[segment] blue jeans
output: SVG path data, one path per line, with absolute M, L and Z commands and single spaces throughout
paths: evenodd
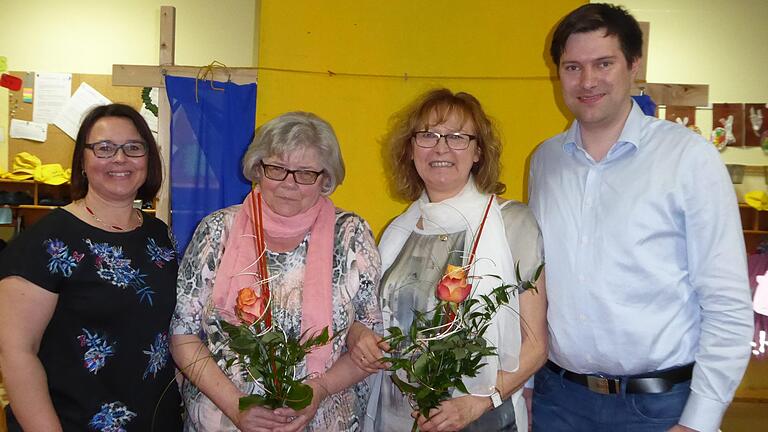
M 591 391 L 586 387 L 568 380 L 544 366 L 535 376 L 532 413 L 534 432 L 665 432 L 677 423 L 690 393 L 690 381 L 676 384 L 668 392 L 655 394 L 625 394 L 623 388 L 620 394 L 602 394 Z

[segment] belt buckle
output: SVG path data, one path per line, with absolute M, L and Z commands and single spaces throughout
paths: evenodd
M 610 384 L 613 381 L 615 389 L 613 393 L 618 393 L 620 388 L 620 379 L 612 379 L 600 376 L 587 375 L 587 386 L 591 391 L 602 394 L 612 394 Z

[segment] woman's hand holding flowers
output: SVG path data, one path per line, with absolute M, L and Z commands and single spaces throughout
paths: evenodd
M 306 381 L 306 384 L 312 387 L 313 391 L 312 403 L 303 409 L 298 411 L 285 407 L 274 410 L 274 413 L 288 419 L 288 423 L 271 430 L 278 432 L 294 432 L 303 431 L 314 417 L 322 401 L 330 395 L 326 387 L 322 382 L 323 378 L 314 378 Z
M 459 431 L 478 418 L 483 414 L 492 406 L 489 398 L 480 396 L 467 395 L 456 398 L 445 400 L 436 408 L 430 410 L 429 419 L 421 416 L 417 410 L 412 414 L 418 423 L 419 431 L 423 432 L 444 431 Z
M 276 410 L 272 410 L 258 406 L 254 406 L 243 411 L 238 410 L 236 418 L 232 420 L 240 431 L 247 432 L 271 431 L 286 425 L 291 420 L 288 416 L 277 414 Z
M 390 347 L 388 343 L 384 342 L 381 337 L 359 322 L 355 322 L 350 328 L 347 337 L 347 344 L 352 359 L 356 366 L 368 373 L 374 373 L 381 369 L 386 369 L 390 366 L 385 362 L 379 361 L 383 356 L 384 352 L 389 351 Z

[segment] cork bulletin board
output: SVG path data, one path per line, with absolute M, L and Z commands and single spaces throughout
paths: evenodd
M 8 157 L 9 169 L 12 169 L 13 159 L 18 152 L 28 152 L 40 158 L 43 164 L 60 163 L 65 169 L 71 167 L 71 161 L 75 141 L 55 125 L 49 123 L 47 131 L 47 138 L 45 142 L 39 142 L 23 139 L 9 138 L 8 147 Z M 112 75 L 80 74 L 72 74 L 72 90 L 73 94 L 83 81 L 91 86 L 113 102 L 119 102 L 132 106 L 138 110 L 141 105 L 141 87 L 112 86 Z M 14 119 L 32 121 L 33 104 L 23 102 L 23 87 L 33 87 L 34 72 L 8 72 L 24 81 L 22 88 L 18 91 L 9 91 L 9 100 L 8 111 L 10 119 Z

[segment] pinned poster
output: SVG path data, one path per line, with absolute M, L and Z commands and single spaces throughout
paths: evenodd
M 4 72 L 7 71 L 7 57 L 3 56 L 0 56 L 0 72 Z
M 61 108 L 57 116 L 53 119 L 53 123 L 73 139 L 75 139 L 82 119 L 93 107 L 97 106 L 110 104 L 112 102 L 87 83 L 83 82 L 74 93 Z
M 72 94 L 71 88 L 72 78 L 72 74 L 66 73 L 35 73 L 34 86 L 33 121 L 39 123 L 52 123 L 54 119 Z

